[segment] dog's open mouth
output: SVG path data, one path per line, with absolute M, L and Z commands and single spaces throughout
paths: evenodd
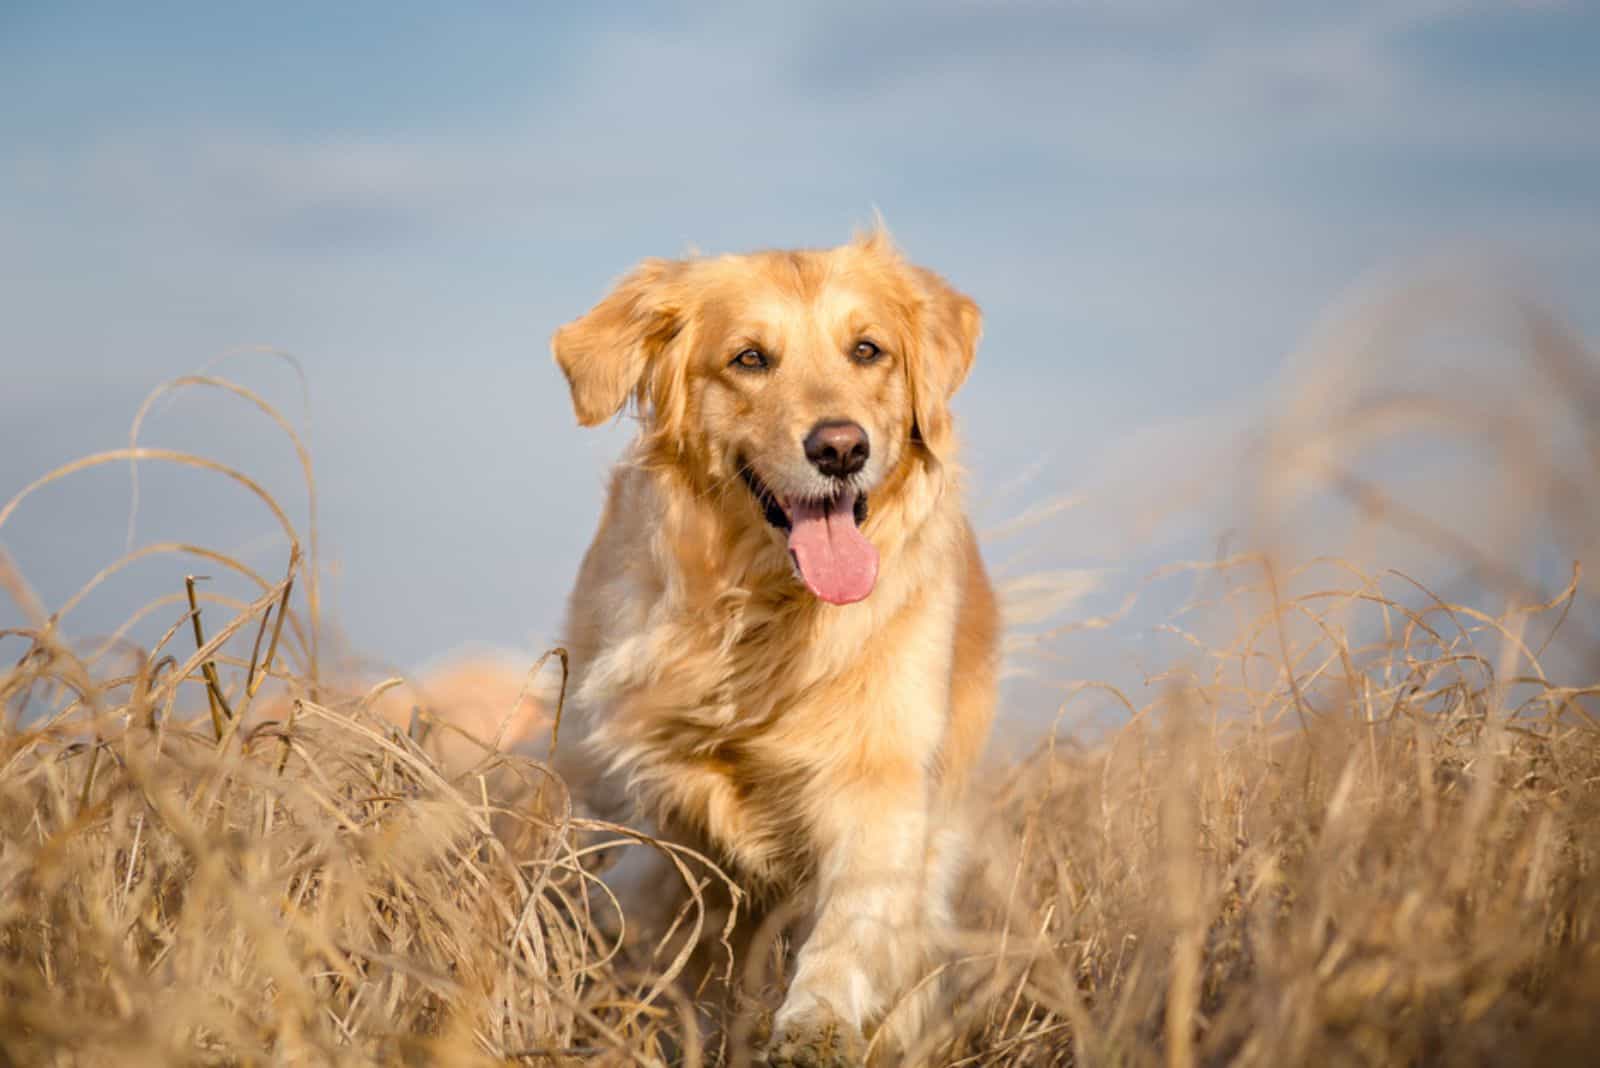
M 803 582 L 821 600 L 837 605 L 856 603 L 870 594 L 877 578 L 878 552 L 859 530 L 867 515 L 867 495 L 846 487 L 830 500 L 783 499 L 771 491 L 746 463 L 740 465 L 740 475 L 772 526 L 787 533 L 788 551 Z

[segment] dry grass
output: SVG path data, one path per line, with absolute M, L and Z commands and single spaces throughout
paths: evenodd
M 1257 524 L 1265 550 L 1206 564 L 1207 590 L 1179 621 L 1191 651 L 1126 708 L 1126 724 L 1092 750 L 1059 735 L 995 778 L 988 803 L 994 851 L 967 896 L 967 930 L 940 978 L 959 994 L 916 1058 L 935 1064 L 1479 1064 L 1588 1062 L 1600 1029 L 1600 727 L 1592 717 L 1600 657 L 1586 628 L 1580 584 L 1538 596 L 1518 554 L 1355 475 L 1348 433 L 1382 405 L 1343 375 L 1286 396 L 1261 487 L 1273 509 L 1309 479 L 1344 494 L 1369 524 L 1403 526 L 1470 573 L 1478 604 L 1453 605 L 1401 574 L 1326 559 L 1293 567 L 1281 524 Z M 341 693 L 318 661 L 315 571 L 284 511 L 259 491 L 291 539 L 287 571 L 276 581 L 196 547 L 158 546 L 249 577 L 254 599 L 163 597 L 166 637 L 131 657 L 70 645 L 2 556 L 0 581 L 30 622 L 5 640 L 18 651 L 0 688 L 0 1063 L 703 1063 L 748 1058 L 714 1038 L 674 980 L 685 961 L 617 947 L 587 856 L 630 832 L 573 819 L 559 784 L 532 759 L 469 746 L 478 756 L 439 760 L 423 716 L 401 725 L 380 713 L 385 687 Z M 1600 451 L 1586 418 L 1600 382 L 1585 354 L 1546 319 L 1517 306 L 1533 438 L 1547 440 L 1557 406 L 1575 420 L 1557 448 L 1515 447 L 1509 476 L 1549 491 L 1516 498 L 1525 523 L 1581 555 L 1600 541 Z M 714 944 L 724 921 L 706 903 L 720 876 L 704 857 L 674 853 L 692 898 L 683 920 Z M 207 469 L 259 490 L 236 471 L 136 443 L 85 464 L 142 458 Z M 1363 313 L 1367 350 L 1394 353 L 1383 308 Z M 1490 509 L 1510 499 L 1488 476 L 1479 491 Z M 1531 441 L 1513 420 L 1495 440 Z M 253 393 L 221 385 L 274 416 Z

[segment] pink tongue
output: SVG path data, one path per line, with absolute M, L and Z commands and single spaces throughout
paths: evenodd
M 788 510 L 791 526 L 788 547 L 808 588 L 820 599 L 836 605 L 850 604 L 865 599 L 874 588 L 878 564 L 878 552 L 860 532 L 854 520 L 855 493 L 847 492 L 837 500 L 827 505 L 811 502 L 789 504 Z

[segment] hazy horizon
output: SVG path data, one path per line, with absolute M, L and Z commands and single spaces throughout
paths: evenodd
M 841 242 L 880 209 L 909 258 L 942 272 L 985 308 L 985 344 L 958 403 L 975 517 L 987 529 L 1033 506 L 1103 486 L 1124 468 L 1172 477 L 1254 434 L 1285 360 L 1353 286 L 1416 261 L 1471 260 L 1516 278 L 1590 336 L 1600 335 L 1600 68 L 1600 17 L 1579 5 L 1451 2 L 1296 6 L 1082 3 L 1066 5 L 939 3 L 906 15 L 884 6 L 828 5 L 805 12 L 706 6 L 684 13 L 641 7 L 525 12 L 365 4 L 244 11 L 181 3 L 147 8 L 13 6 L 0 15 L 0 87 L 17 105 L 0 114 L 0 354 L 0 503 L 54 465 L 125 443 L 139 402 L 154 386 L 245 345 L 293 352 L 307 374 L 331 617 L 358 650 L 408 669 L 472 643 L 537 653 L 554 637 L 576 564 L 596 522 L 604 472 L 630 433 L 625 421 L 594 432 L 577 428 L 546 340 L 641 257 Z M 0 529 L 0 543 L 52 608 L 123 550 L 128 532 L 128 467 L 119 463 L 43 491 Z M 144 465 L 135 544 L 169 538 L 218 545 L 272 576 L 285 564 L 269 515 L 217 481 Z M 217 457 L 261 478 L 303 517 L 292 452 L 269 422 L 233 398 L 189 391 L 151 414 L 141 441 Z M 989 559 L 1003 579 L 1046 569 L 1144 568 L 1150 549 L 1106 517 L 1052 520 L 1029 543 L 992 542 Z M 103 633 L 199 564 L 155 560 L 110 583 L 73 616 L 81 633 Z M 302 420 L 301 387 L 284 363 L 250 355 L 221 366 Z M 1173 536 L 1204 544 L 1225 532 L 1195 526 Z

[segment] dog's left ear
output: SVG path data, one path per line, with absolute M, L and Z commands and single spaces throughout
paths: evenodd
M 908 363 L 914 418 L 913 434 L 938 458 L 948 446 L 951 433 L 950 399 L 966 378 L 974 362 L 981 333 L 981 314 L 975 301 L 957 291 L 934 272 L 914 266 L 911 270 L 919 293 L 919 353 Z
M 653 359 L 677 334 L 682 326 L 683 307 L 676 281 L 683 264 L 677 261 L 646 259 L 586 315 L 559 328 L 551 340 L 554 358 L 568 380 L 574 409 L 581 426 L 594 426 L 614 417 L 647 380 L 646 372 Z

